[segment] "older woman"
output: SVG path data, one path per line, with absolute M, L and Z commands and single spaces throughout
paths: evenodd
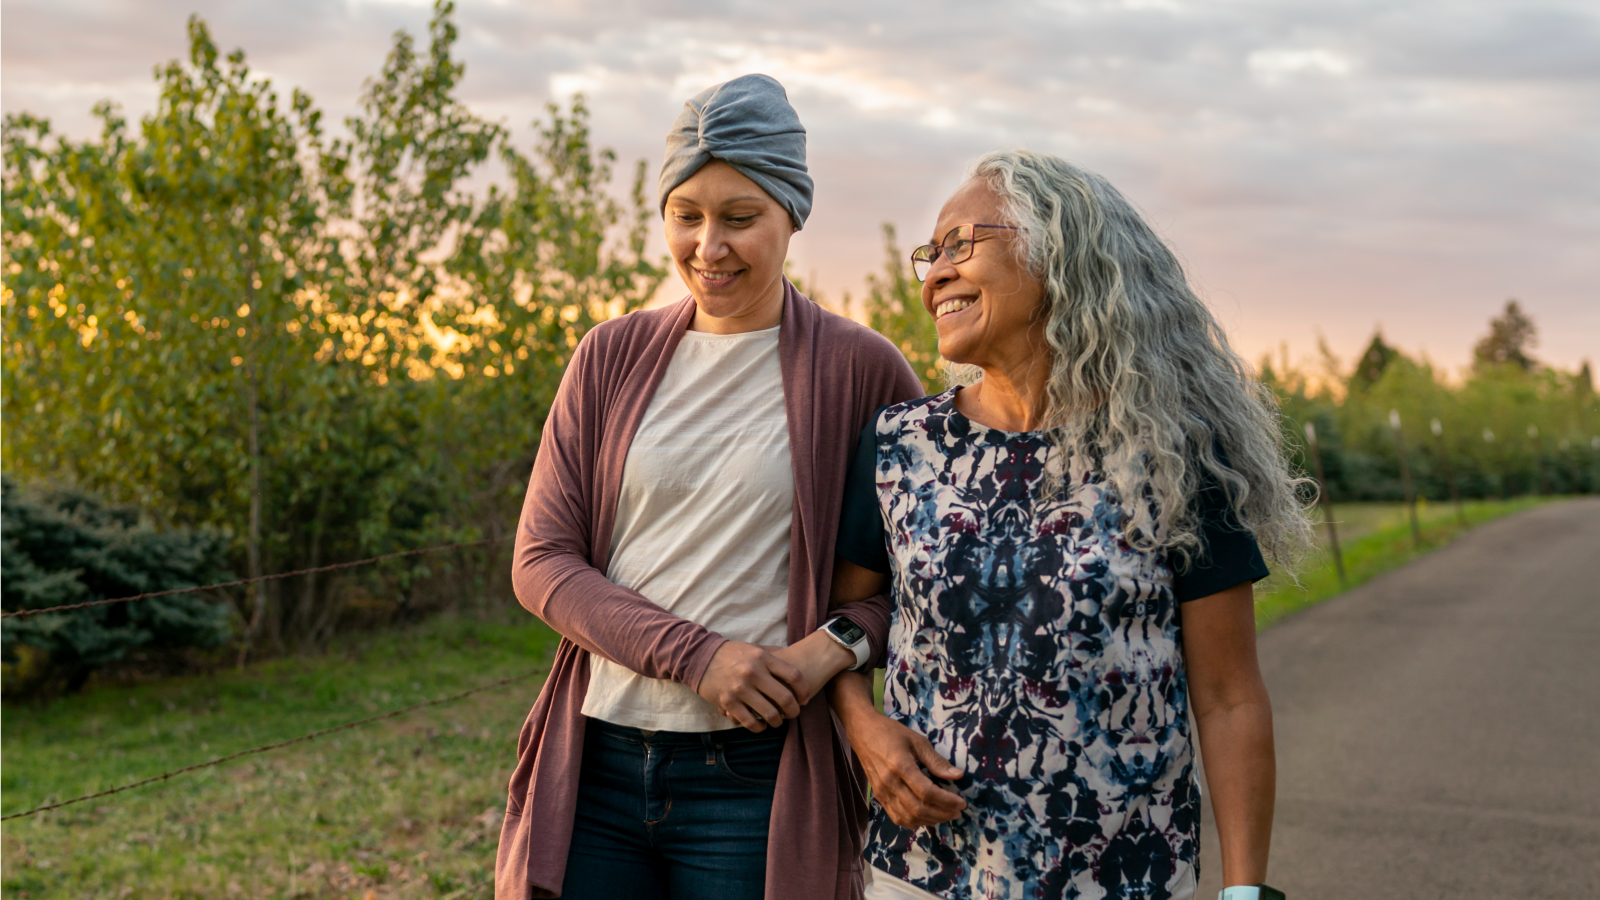
M 832 699 L 875 790 L 866 856 L 873 871 L 867 897 L 1017 898 L 1188 898 L 1196 891 L 1200 807 L 1189 715 L 1198 725 L 1230 897 L 1274 896 L 1264 881 L 1275 790 L 1270 703 L 1255 658 L 1252 582 L 1267 575 L 1261 548 L 1278 559 L 1294 556 L 1310 534 L 1270 402 L 1189 286 L 1174 255 L 1111 184 L 1055 157 L 1021 151 L 987 155 L 942 209 L 930 244 L 912 254 L 925 308 L 937 321 L 940 353 L 968 373 L 966 387 L 885 408 L 865 428 L 846 488 L 834 599 L 862 599 L 892 585 L 884 713 L 877 712 L 865 677 L 847 672 L 835 681 Z
M 914 374 L 892 345 L 869 330 L 811 305 L 781 275 L 789 241 L 810 211 L 812 185 L 805 168 L 805 132 L 776 80 L 752 74 L 709 89 L 690 100 L 669 134 L 659 189 L 669 251 L 692 296 L 662 309 L 636 312 L 593 328 L 574 353 L 547 420 L 520 522 L 513 578 L 519 601 L 563 635 L 553 667 L 522 732 L 497 859 L 496 898 L 774 898 L 780 900 L 860 897 L 866 787 L 824 702 L 806 702 L 835 671 L 867 662 L 863 630 L 847 620 L 874 616 L 847 608 L 835 621 L 826 618 L 840 499 L 855 435 L 876 408 L 920 393 Z

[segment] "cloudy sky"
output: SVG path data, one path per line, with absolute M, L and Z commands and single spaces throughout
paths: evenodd
M 1471 344 L 1508 297 L 1519 297 L 1540 326 L 1539 357 L 1565 367 L 1600 355 L 1600 4 L 1587 0 L 1066 0 L 892 3 L 879 0 L 657 0 L 460 0 L 458 53 L 468 66 L 462 94 L 477 110 L 526 134 L 547 101 L 583 91 L 590 99 L 598 139 L 628 161 L 647 156 L 657 166 L 664 131 L 687 96 L 728 77 L 759 70 L 782 80 L 808 129 L 817 210 L 794 246 L 793 261 L 834 300 L 881 264 L 880 222 L 892 222 L 919 243 L 969 160 L 986 149 L 1021 146 L 1056 153 L 1110 177 L 1177 248 L 1202 294 L 1252 359 L 1286 344 L 1293 358 L 1310 357 L 1320 332 L 1348 360 L 1378 326 L 1391 341 L 1453 369 L 1468 362 Z M 185 53 L 184 19 L 194 11 L 208 20 L 223 48 L 243 47 L 254 67 L 282 86 L 303 86 L 334 119 L 353 109 L 363 79 L 377 72 L 396 28 L 423 35 L 430 9 L 422 3 L 373 0 L 5 0 L 0 7 L 0 108 L 44 115 L 69 134 L 88 136 L 92 104 L 109 97 L 137 116 L 154 103 L 152 65 Z

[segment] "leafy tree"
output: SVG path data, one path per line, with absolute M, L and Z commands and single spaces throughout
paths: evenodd
M 135 134 L 107 103 L 98 108 L 103 130 L 99 141 L 47 143 L 48 126 L 22 116 L 6 123 L 7 332 L 14 350 L 6 368 L 9 412 L 31 404 L 36 415 L 21 421 L 9 415 L 13 442 L 28 449 L 7 461 L 25 472 L 63 475 L 195 522 L 241 524 L 250 575 L 265 572 L 264 517 L 271 514 L 272 463 L 295 464 L 294 438 L 326 408 L 318 395 L 337 388 L 314 362 L 315 347 L 295 333 L 311 326 L 304 302 L 338 247 L 322 229 L 315 174 L 306 161 L 321 144 L 319 116 L 298 90 L 284 109 L 268 81 L 252 78 L 241 52 L 222 60 L 203 22 L 191 17 L 189 65 L 172 62 L 158 71 L 161 98 Z M 264 611 L 265 590 L 257 590 L 252 630 Z
M 212 529 L 157 531 L 134 509 L 109 506 L 85 494 L 63 490 L 34 497 L 23 492 L 8 477 L 0 481 L 0 518 L 3 522 L 3 554 L 0 559 L 0 603 L 6 611 L 42 608 L 207 584 L 230 579 L 225 561 L 227 536 Z M 192 593 L 80 610 L 6 619 L 0 629 L 0 649 L 7 664 L 17 664 L 22 646 L 41 652 L 45 659 L 23 678 L 28 687 L 59 680 L 69 692 L 79 689 L 95 669 L 123 659 L 141 647 L 168 651 L 219 647 L 230 637 L 230 605 Z
M 1392 361 L 1400 354 L 1384 341 L 1381 331 L 1376 331 L 1368 345 L 1360 357 L 1350 378 L 1350 386 L 1354 389 L 1360 390 L 1368 388 L 1380 381 Z
M 538 137 L 530 157 L 505 142 L 498 151 L 511 180 L 505 188 L 495 185 L 457 236 L 459 250 L 448 261 L 448 272 L 463 287 L 457 302 L 440 306 L 437 322 L 460 338 L 450 359 L 460 377 L 448 382 L 451 403 L 441 407 L 440 451 L 484 520 L 495 523 L 510 521 L 524 490 L 545 418 L 570 355 L 589 328 L 606 319 L 641 307 L 653 296 L 668 272 L 663 264 L 646 259 L 645 248 L 654 209 L 645 196 L 647 169 L 643 159 L 636 165 L 626 208 L 609 194 L 615 154 L 590 145 L 587 105 L 577 96 L 567 114 L 550 104 L 547 123 L 534 122 Z M 618 245 L 608 242 L 619 226 L 624 230 Z
M 27 479 L 75 483 L 148 510 L 158 520 L 226 528 L 249 575 L 309 567 L 501 530 L 512 517 L 550 400 L 572 348 L 593 323 L 644 304 L 666 273 L 643 254 L 650 215 L 641 162 L 627 205 L 609 195 L 613 154 L 591 147 L 582 100 L 565 115 L 554 106 L 529 156 L 510 145 L 504 127 L 478 119 L 455 95 L 464 69 L 453 57 L 453 4 L 437 2 L 425 53 L 402 31 L 342 138 L 326 138 L 311 99 L 295 90 L 287 103 L 235 53 L 221 60 L 203 21 L 191 19 L 189 60 L 160 68 L 157 109 L 132 128 L 108 105 L 100 106 L 101 135 L 81 143 L 54 137 L 46 122 L 24 114 L 6 118 L 4 185 L 4 466 Z M 247 647 L 313 648 L 337 627 L 348 599 L 362 595 L 405 609 L 431 583 L 460 592 L 439 557 L 389 564 L 338 579 L 311 575 L 253 586 L 243 609 Z M 496 160 L 506 168 L 506 182 L 473 192 L 470 181 Z
M 934 321 L 922 304 L 920 283 L 915 280 L 898 245 L 895 227 L 885 222 L 882 227 L 885 250 L 885 262 L 881 273 L 867 275 L 868 292 L 865 304 L 869 326 L 886 336 L 899 348 L 930 393 L 942 390 L 941 359 L 938 352 L 938 334 Z
M 1426 363 L 1383 344 L 1384 365 L 1375 380 L 1363 369 L 1370 361 L 1370 349 L 1346 376 L 1336 359 L 1324 351 L 1325 378 L 1316 378 L 1293 369 L 1286 360 L 1278 365 L 1262 362 L 1263 378 L 1278 394 L 1296 440 L 1304 422 L 1315 423 L 1330 489 L 1341 500 L 1397 500 L 1400 496 L 1398 446 L 1388 420 L 1391 409 L 1399 413 L 1409 467 L 1421 495 L 1436 500 L 1450 496 L 1450 476 L 1461 494 L 1472 498 L 1534 492 L 1574 493 L 1600 491 L 1600 412 L 1587 368 L 1568 373 L 1547 366 L 1526 370 L 1516 364 L 1475 365 L 1463 382 L 1452 383 Z
M 1525 372 L 1531 371 L 1539 364 L 1531 355 L 1531 350 L 1537 343 L 1537 331 L 1533 320 L 1523 312 L 1518 301 L 1514 298 L 1508 300 L 1502 313 L 1491 320 L 1489 333 L 1477 343 L 1474 349 L 1475 360 L 1479 366 L 1513 366 Z

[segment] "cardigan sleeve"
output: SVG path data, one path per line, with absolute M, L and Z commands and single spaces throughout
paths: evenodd
M 600 494 L 597 483 L 604 422 L 599 361 L 594 339 L 581 342 L 563 377 L 544 427 L 518 529 L 513 560 L 513 588 L 522 605 L 583 649 L 613 661 L 645 677 L 678 681 L 695 690 L 708 665 L 725 638 L 701 625 L 671 614 L 639 593 L 613 584 L 591 561 L 592 520 Z
M 884 406 L 924 396 L 923 386 L 899 350 L 886 340 L 879 338 L 888 351 L 885 355 L 882 347 L 876 348 L 877 365 L 872 367 L 876 376 L 868 381 L 868 389 L 860 400 L 866 409 L 859 424 L 870 426 Z M 832 614 L 846 619 L 866 631 L 870 650 L 869 668 L 885 666 L 888 635 L 892 619 L 893 601 L 887 588 L 883 592 L 865 599 L 845 604 L 833 610 Z M 858 445 L 846 459 L 854 459 L 860 449 Z M 859 434 L 868 434 L 864 427 Z

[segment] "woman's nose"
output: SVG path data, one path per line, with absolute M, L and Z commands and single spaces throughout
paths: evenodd
M 959 273 L 944 252 L 940 250 L 934 257 L 928 270 L 924 277 L 924 283 L 930 286 L 939 286 L 959 277 Z
M 714 262 L 728 255 L 728 247 L 720 228 L 715 224 L 706 224 L 703 229 L 697 250 L 697 256 L 707 262 Z

